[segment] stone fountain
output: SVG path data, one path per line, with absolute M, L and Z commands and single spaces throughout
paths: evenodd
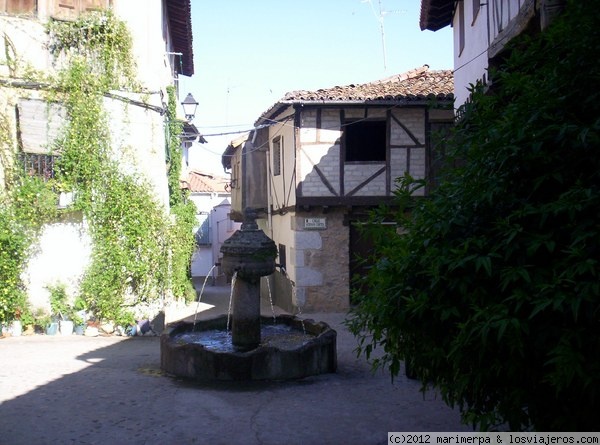
M 277 251 L 275 244 L 256 224 L 256 213 L 247 209 L 242 227 L 223 244 L 221 265 L 225 273 L 233 276 L 231 298 L 231 331 L 227 330 L 229 326 L 229 314 L 209 320 L 190 322 L 180 322 L 167 326 L 161 337 L 161 368 L 168 373 L 178 376 L 198 380 L 281 380 L 298 378 L 336 371 L 337 364 L 336 349 L 336 332 L 324 323 L 305 320 L 289 315 L 281 315 L 277 317 L 260 317 L 260 278 L 275 272 Z

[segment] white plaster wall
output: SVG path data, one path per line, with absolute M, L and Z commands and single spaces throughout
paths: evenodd
M 386 164 L 382 162 L 380 163 L 360 163 L 350 164 L 346 163 L 344 166 L 345 192 L 349 193 L 362 183 L 373 175 L 383 167 Z M 363 186 L 352 195 L 354 196 L 385 196 L 386 187 L 386 175 L 385 170 L 376 177 Z
M 27 67 L 37 70 L 44 71 L 49 71 L 51 64 L 51 56 L 45 47 L 47 44 L 48 39 L 41 21 L 36 18 L 19 18 L 6 15 L 0 16 L 0 28 L 7 36 L 14 47 L 14 53 L 11 49 L 7 48 L 17 67 L 17 76 L 22 76 Z M 9 68 L 6 62 L 6 55 L 4 45 L 4 39 L 2 39 L 3 49 L 0 53 L 0 77 L 9 77 Z
M 209 212 L 208 217 L 210 221 L 211 239 L 211 245 L 207 245 L 197 246 L 192 258 L 191 265 L 191 275 L 195 277 L 208 275 L 213 265 L 219 261 L 220 255 L 220 248 L 224 241 L 230 237 L 239 228 L 241 224 L 232 222 L 229 218 L 229 214 L 231 210 L 231 202 L 228 194 L 192 193 L 190 198 L 195 204 L 198 212 Z M 210 275 L 215 277 L 218 272 L 215 268 Z
M 121 101 L 106 98 L 103 103 L 110 119 L 110 127 L 113 157 L 119 160 L 119 166 L 124 173 L 134 176 L 140 176 L 149 183 L 158 201 L 167 210 L 169 206 L 169 197 L 167 171 L 165 156 L 165 138 L 163 117 L 157 112 L 134 105 L 129 105 Z M 148 103 L 160 106 L 160 97 L 156 95 L 151 95 Z M 140 95 L 130 93 L 133 99 L 140 99 Z
M 210 225 L 213 232 L 212 257 L 213 262 L 211 266 L 220 261 L 222 256 L 220 249 L 224 242 L 230 237 L 241 227 L 241 223 L 234 222 L 230 219 L 231 205 L 228 199 L 227 201 L 215 207 L 211 215 L 212 224 Z
M 271 192 L 272 205 L 275 209 L 279 209 L 295 205 L 296 191 L 294 175 L 296 171 L 295 132 L 293 125 L 293 118 L 283 123 L 274 125 L 269 128 L 268 154 L 269 164 L 269 177 Z M 280 136 L 282 142 L 281 163 L 281 174 L 277 176 L 273 175 L 274 168 L 273 139 Z M 283 116 L 289 115 L 293 110 L 289 108 L 284 112 Z
M 132 36 L 133 48 L 133 53 L 137 67 L 138 79 L 142 85 L 149 91 L 159 91 L 173 82 L 169 61 L 173 56 L 169 56 L 163 33 L 163 9 L 162 0 L 114 0 L 113 7 L 116 16 L 127 24 Z M 16 57 L 18 62 L 40 71 L 48 71 L 52 64 L 52 57 L 46 49 L 47 35 L 44 30 L 44 24 L 49 18 L 50 2 L 41 0 L 38 4 L 38 12 L 37 17 L 29 17 L 25 16 L 15 17 L 4 15 L 0 16 L 1 29 L 6 32 L 16 49 Z M 0 62 L 0 76 L 8 76 L 8 68 L 6 64 Z M 0 61 L 5 61 L 4 50 L 0 56 Z
M 91 239 L 82 221 L 73 220 L 73 221 L 45 225 L 38 243 L 34 247 L 33 253 L 22 276 L 27 288 L 30 302 L 33 308 L 44 308 L 49 311 L 49 293 L 45 287 L 63 282 L 67 287 L 68 295 L 73 299 L 79 289 L 80 279 L 90 262 L 91 248 Z
M 287 271 L 291 280 L 295 280 L 294 261 L 292 257 L 293 253 L 291 249 L 295 244 L 295 224 L 293 216 L 296 212 L 288 212 L 283 214 L 271 214 L 268 220 L 262 219 L 258 220 L 259 227 L 263 230 L 265 234 L 273 240 L 278 248 L 281 243 L 286 246 Z
M 393 118 L 391 121 L 391 126 L 390 145 L 400 145 L 413 146 L 416 144 L 425 144 L 425 110 L 422 108 L 400 108 L 392 111 L 392 115 L 406 127 L 417 140 L 417 143 Z
M 455 109 L 467 101 L 469 94 L 468 87 L 483 79 L 484 73 L 487 79 L 488 60 L 487 49 L 501 30 L 506 27 L 510 20 L 516 16 L 525 0 L 491 0 L 482 3 L 479 12 L 475 18 L 472 2 L 464 2 L 465 46 L 460 54 L 459 39 L 459 31 L 458 14 L 454 17 L 452 26 L 454 30 L 454 55 Z
M 170 50 L 165 43 L 166 34 L 163 34 L 163 0 L 114 0 L 113 9 L 116 15 L 127 24 L 132 35 L 133 45 L 133 52 L 137 66 L 138 78 L 142 84 L 150 91 L 162 90 L 166 85 L 173 84 L 173 80 L 168 57 L 174 57 L 167 54 Z
M 339 194 L 340 173 L 340 146 L 327 143 L 322 144 L 317 144 L 303 145 L 299 155 L 299 167 L 300 173 L 297 178 L 302 184 L 302 195 L 305 196 L 335 196 L 323 183 L 314 166 L 316 165 L 327 179 L 334 190 Z

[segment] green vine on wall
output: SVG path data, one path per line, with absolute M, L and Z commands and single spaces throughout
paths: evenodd
M 57 191 L 74 191 L 76 199 L 74 209 L 83 213 L 93 242 L 91 262 L 81 282 L 80 295 L 98 318 L 124 323 L 132 321 L 131 307 L 143 302 L 151 302 L 170 292 L 177 297 L 190 297 L 194 295 L 189 276 L 189 264 L 193 248 L 192 226 L 196 210 L 179 188 L 181 161 L 178 136 L 181 131 L 181 123 L 176 122 L 174 88 L 169 88 L 168 134 L 167 149 L 171 154 L 169 162 L 169 184 L 174 224 L 168 217 L 163 206 L 157 200 L 148 181 L 139 175 L 125 174 L 113 158 L 108 117 L 103 106 L 103 94 L 110 89 L 135 88 L 133 58 L 131 52 L 131 37 L 125 25 L 109 11 L 85 15 L 75 22 L 50 21 L 46 27 L 51 40 L 50 50 L 60 68 L 54 86 L 47 99 L 64 104 L 68 119 L 61 136 L 52 147 L 53 153 L 59 155 L 56 180 L 45 182 L 21 172 L 13 172 L 15 179 L 9 193 L 0 197 L 3 205 L 0 209 L 0 281 L 6 284 L 0 292 L 0 321 L 11 320 L 26 302 L 25 289 L 20 277 L 26 263 L 29 250 L 43 224 L 56 216 Z M 1 147 L 10 151 L 9 141 Z
M 9 175 L 14 176 L 14 182 L 7 194 L 0 196 L 0 284 L 0 322 L 15 319 L 22 319 L 31 315 L 24 286 L 21 278 L 21 274 L 25 267 L 29 252 L 44 223 L 51 221 L 56 215 L 56 197 L 50 185 L 39 178 L 9 171 Z
M 170 86 L 166 89 L 168 94 L 167 125 L 167 148 L 169 156 L 168 180 L 169 186 L 171 211 L 175 218 L 175 223 L 171 230 L 172 260 L 172 281 L 171 286 L 175 295 L 182 296 L 189 300 L 195 299 L 195 292 L 191 283 L 190 262 L 195 246 L 193 231 L 196 221 L 196 208 L 193 202 L 188 199 L 189 192 L 180 188 L 181 163 L 182 157 L 179 137 L 183 128 L 181 122 L 176 119 L 176 95 L 174 87 Z
M 51 191 L 52 184 L 47 184 L 39 178 L 25 175 L 14 167 L 10 154 L 12 146 L 12 137 L 8 120 L 6 116 L 0 115 L 0 163 L 4 176 L 4 187 L 0 187 L 0 284 L 0 322 L 15 319 L 25 320 L 31 317 L 24 285 L 21 278 L 21 274 L 25 266 L 32 243 L 44 223 L 49 221 L 56 216 L 55 194 Z
M 57 59 L 63 56 L 66 60 L 77 59 L 85 60 L 93 71 L 99 75 L 94 78 L 105 83 L 104 88 L 108 89 L 135 84 L 133 73 L 135 69 L 131 52 L 132 44 L 132 38 L 124 22 L 117 19 L 111 11 L 103 11 L 83 15 L 76 21 L 57 21 L 51 20 L 47 25 L 47 32 L 50 38 L 49 51 Z

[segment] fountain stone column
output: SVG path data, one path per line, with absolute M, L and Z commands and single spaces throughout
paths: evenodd
M 275 270 L 275 259 L 277 255 L 277 250 L 275 244 L 258 226 L 256 222 L 256 211 L 246 208 L 244 220 L 240 229 L 224 242 L 220 250 L 223 255 L 221 266 L 224 272 L 229 275 L 236 275 L 235 283 L 232 283 L 232 306 L 231 323 L 232 343 L 237 350 L 244 351 L 255 349 L 260 344 L 261 338 L 260 305 L 260 277 L 272 274 Z

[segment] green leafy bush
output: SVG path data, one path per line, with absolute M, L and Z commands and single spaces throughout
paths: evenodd
M 600 65 L 596 56 L 600 41 L 600 17 L 588 2 L 569 2 L 567 12 L 540 36 L 520 38 L 503 64 L 493 75 L 493 94 L 485 95 L 475 87 L 472 101 L 449 142 L 460 166 L 448 171 L 439 188 L 424 200 L 410 198 L 410 190 L 423 184 L 401 179 L 394 218 L 407 234 L 384 238 L 376 223 L 391 213 L 387 208 L 373 214 L 372 235 L 379 238 L 372 259 L 375 263 L 367 278 L 371 290 L 355 297 L 358 302 L 347 323 L 360 342 L 359 352 L 370 355 L 376 347 L 384 350 L 373 365 L 387 367 L 396 376 L 405 360 L 425 387 L 438 388 L 447 403 L 459 406 L 464 420 L 486 430 L 505 423 L 513 430 L 532 428 L 543 431 L 596 430 L 600 405 L 600 177 Z
M 11 187 L 6 195 L 0 197 L 0 284 L 0 322 L 9 321 L 28 313 L 29 309 L 21 276 L 33 242 L 42 225 L 53 218 L 56 214 L 56 204 L 57 196 L 40 178 L 29 176 L 22 172 L 9 169 L 6 173 L 11 176 Z

